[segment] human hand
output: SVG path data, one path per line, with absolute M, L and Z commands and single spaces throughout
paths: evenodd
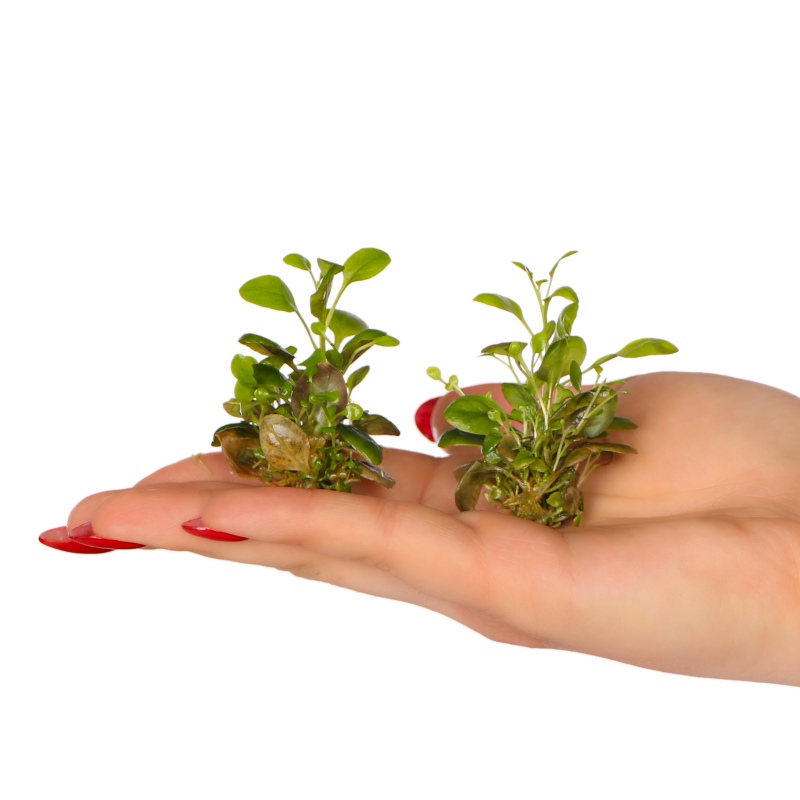
M 391 491 L 364 481 L 352 495 L 290 488 L 273 489 L 233 475 L 220 453 L 191 458 L 160 470 L 131 489 L 96 494 L 80 502 L 69 516 L 68 530 L 90 523 L 95 536 L 275 568 L 374 595 L 413 603 L 444 614 L 494 640 L 520 645 L 572 650 L 673 673 L 800 685 L 800 399 L 768 386 L 716 375 L 660 373 L 629 379 L 618 412 L 638 422 L 638 430 L 615 432 L 614 438 L 640 450 L 594 473 L 583 487 L 587 507 L 581 526 L 552 529 L 490 510 L 455 511 L 453 466 L 464 461 L 463 452 L 445 459 L 390 449 L 383 462 L 398 484 Z M 193 536 L 180 526 L 197 517 L 209 528 L 246 539 L 224 542 Z M 444 430 L 444 397 L 433 414 L 436 434 Z M 63 529 L 48 534 L 50 538 L 66 537 Z

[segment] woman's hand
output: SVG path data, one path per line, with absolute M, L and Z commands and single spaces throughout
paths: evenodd
M 455 510 L 453 467 L 466 460 L 462 452 L 444 459 L 403 451 L 386 451 L 384 464 L 398 482 L 392 491 L 366 482 L 353 495 L 297 489 L 272 489 L 232 474 L 220 453 L 191 458 L 156 472 L 132 489 L 102 493 L 81 501 L 69 516 L 69 531 L 89 523 L 96 537 L 271 567 L 366 593 L 413 603 L 446 615 L 492 639 L 513 644 L 573 650 L 659 670 L 692 675 L 800 685 L 800 399 L 771 387 L 731 378 L 703 374 L 660 373 L 629 379 L 618 412 L 638 422 L 638 430 L 615 432 L 614 438 L 640 450 L 594 472 L 584 486 L 586 512 L 581 526 L 552 529 L 487 509 L 463 513 Z M 214 541 L 186 532 L 181 523 L 198 518 L 210 529 L 246 538 L 242 541 Z M 442 433 L 444 397 L 434 413 L 434 430 Z

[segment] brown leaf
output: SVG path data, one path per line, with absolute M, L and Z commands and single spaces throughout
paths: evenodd
M 308 437 L 299 425 L 291 420 L 279 414 L 271 414 L 262 419 L 259 427 L 261 448 L 271 468 L 275 469 L 311 473 L 310 459 L 310 445 Z

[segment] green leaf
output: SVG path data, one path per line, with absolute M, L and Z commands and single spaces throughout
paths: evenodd
M 611 360 L 617 357 L 617 353 L 612 353 L 599 358 L 594 362 L 592 364 L 586 371 L 590 371 Z
M 515 408 L 528 408 L 535 409 L 538 405 L 536 398 L 529 388 L 524 385 L 513 383 L 502 383 L 501 387 L 503 395 L 510 405 Z
M 617 352 L 617 355 L 624 358 L 635 358 L 653 355 L 657 355 L 670 354 L 678 352 L 678 348 L 671 343 L 663 339 L 647 338 L 643 338 L 631 342 Z
M 311 332 L 317 335 L 323 335 L 326 329 L 324 323 L 318 320 L 311 323 L 310 328 Z
M 481 350 L 481 355 L 497 355 L 508 356 L 510 355 L 509 350 L 510 346 L 515 344 L 519 346 L 521 352 L 528 344 L 524 342 L 504 342 L 487 346 Z
M 244 284 L 239 290 L 241 297 L 247 301 L 262 307 L 285 312 L 297 312 L 297 307 L 291 291 L 279 277 L 267 275 L 252 279 Z
M 580 366 L 586 355 L 586 343 L 582 338 L 575 336 L 567 336 L 552 343 L 545 354 L 540 368 L 537 373 L 537 377 L 553 385 L 569 373 L 570 364 L 574 361 Z
M 547 472 L 547 466 L 543 460 L 530 451 L 523 450 L 517 454 L 512 464 L 513 469 L 518 470 L 526 468 L 532 468 L 539 472 Z
M 447 408 L 444 413 L 445 419 L 452 425 L 460 430 L 470 433 L 484 435 L 497 431 L 499 427 L 498 423 L 489 418 L 488 414 L 494 410 L 504 414 L 501 407 L 489 397 L 482 395 L 465 395 L 454 400 Z
M 530 276 L 532 274 L 530 269 L 528 268 L 523 264 L 519 262 L 518 262 L 513 261 L 512 264 L 520 269 Z
M 300 363 L 300 366 L 304 366 L 308 369 L 321 363 L 325 358 L 325 351 L 321 348 L 317 348 L 309 357 Z
M 600 406 L 592 411 L 585 419 L 584 423 L 579 429 L 580 433 L 587 438 L 594 438 L 599 436 L 606 431 L 614 417 L 618 403 L 618 396 L 615 394 Z
M 395 485 L 396 481 L 379 468 L 367 462 L 356 459 L 356 464 L 362 469 L 361 477 L 375 482 L 387 488 L 391 488 Z
M 621 417 L 615 417 L 609 425 L 608 424 L 607 430 L 631 430 L 639 427 L 634 422 L 627 418 Z
M 364 413 L 360 418 L 352 422 L 352 426 L 364 433 L 372 436 L 377 435 L 401 435 L 399 430 L 389 419 L 377 414 Z
M 550 278 L 552 278 L 557 268 L 562 261 L 567 258 L 577 253 L 579 251 L 569 251 L 560 258 L 558 260 L 552 268 L 549 273 Z
M 339 423 L 336 428 L 337 432 L 353 449 L 370 462 L 377 466 L 382 462 L 383 452 L 383 448 L 373 439 L 367 434 L 350 425 L 343 423 Z
M 556 325 L 557 331 L 561 337 L 567 336 L 571 333 L 572 327 L 578 311 L 578 302 L 568 304 L 561 312 Z
M 563 297 L 573 303 L 578 303 L 578 297 L 575 291 L 570 286 L 565 286 L 557 289 L 550 294 L 546 299 L 550 300 L 556 297 Z
M 343 270 L 344 287 L 354 282 L 370 279 L 384 270 L 391 260 L 387 253 L 375 248 L 363 248 L 352 254 L 345 262 Z
M 547 323 L 543 330 L 534 335 L 531 340 L 531 344 L 532 348 L 536 354 L 540 354 L 545 351 L 555 330 L 556 326 L 555 322 L 551 320 L 547 322 Z
M 513 300 L 507 297 L 501 295 L 489 293 L 483 293 L 476 296 L 473 300 L 480 303 L 506 311 L 512 314 L 526 325 L 521 307 Z
M 390 347 L 399 344 L 398 340 L 386 334 L 385 332 L 373 329 L 367 329 L 352 337 L 341 351 L 343 360 L 344 368 L 348 368 L 356 359 L 374 345 Z
M 577 362 L 573 361 L 570 364 L 569 371 L 570 381 L 577 392 L 581 392 L 582 386 L 582 374 L 580 366 Z
M 448 448 L 458 446 L 469 446 L 482 447 L 485 437 L 480 435 L 467 433 L 454 428 L 447 431 L 440 437 L 438 444 L 439 448 Z
M 319 320 L 324 320 L 327 315 L 327 305 L 332 285 L 330 281 L 324 279 L 316 290 L 312 294 L 310 298 L 310 310 L 313 316 Z
M 317 262 L 323 277 L 327 279 L 328 282 L 337 274 L 341 273 L 344 268 L 342 265 L 319 258 L 317 258 Z
M 457 508 L 461 511 L 473 510 L 477 504 L 484 486 L 488 484 L 495 485 L 497 478 L 503 473 L 500 469 L 486 465 L 480 461 L 476 461 L 469 467 L 461 478 L 456 491 L 455 497 Z
M 214 446 L 220 446 L 220 434 L 230 431 L 234 431 L 242 437 L 258 439 L 258 428 L 250 423 L 242 422 L 237 423 L 229 423 L 218 428 L 214 434 L 211 445 Z
M 301 255 L 293 253 L 285 256 L 283 260 L 287 265 L 310 272 L 313 271 L 310 262 L 306 258 Z
M 355 370 L 347 379 L 347 387 L 350 392 L 358 385 L 362 382 L 370 370 L 370 366 L 364 366 Z
M 616 454 L 637 454 L 638 451 L 634 448 L 630 446 L 622 444 L 605 442 L 590 442 L 583 445 L 586 449 L 592 452 L 604 452 Z
M 368 329 L 367 323 L 356 315 L 336 308 L 333 313 L 329 326 L 335 337 L 335 346 L 338 348 L 343 339 L 362 332 Z
M 253 392 L 253 388 L 246 385 L 242 382 L 237 380 L 234 389 L 234 399 L 242 403 L 252 403 L 254 397 Z
M 283 349 L 280 345 L 265 337 L 249 333 L 242 336 L 238 341 L 255 351 L 263 355 L 280 357 L 284 363 L 293 364 L 293 355 L 287 350 Z
M 278 394 L 286 395 L 290 392 L 292 385 L 285 375 L 275 368 L 267 364 L 260 363 L 253 366 L 253 375 L 257 383 L 261 386 L 277 390 Z
M 244 418 L 245 414 L 242 403 L 237 401 L 227 401 L 223 403 L 223 409 L 232 416 L 240 418 Z
M 253 388 L 257 385 L 253 374 L 253 366 L 257 363 L 255 358 L 248 356 L 238 354 L 233 357 L 231 364 L 231 372 L 236 379 L 245 386 Z

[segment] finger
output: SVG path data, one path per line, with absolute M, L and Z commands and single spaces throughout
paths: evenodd
M 140 486 L 173 482 L 216 481 L 225 481 L 231 483 L 245 485 L 258 485 L 257 480 L 241 476 L 235 473 L 224 455 L 220 452 L 215 452 L 195 455 L 160 469 L 142 480 L 135 485 Z

